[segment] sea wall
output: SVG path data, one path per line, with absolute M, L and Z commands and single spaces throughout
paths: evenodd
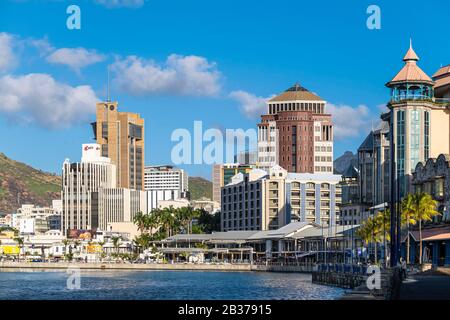
M 372 295 L 389 300 L 393 300 L 398 299 L 401 283 L 402 282 L 399 268 L 391 268 L 387 269 L 382 269 L 380 277 L 380 288 L 376 289 L 369 289 L 367 286 L 368 275 L 353 273 L 322 271 L 312 272 L 312 282 L 317 284 L 330 285 L 350 289 L 355 289 L 359 291 L 366 291 Z
M 317 269 L 314 265 L 252 265 L 251 268 L 252 271 L 273 272 L 279 272 L 298 273 L 310 273 Z

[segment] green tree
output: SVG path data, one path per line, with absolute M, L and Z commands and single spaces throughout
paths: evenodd
M 211 233 L 214 231 L 220 231 L 220 212 L 216 212 L 215 214 L 211 214 L 205 210 L 204 209 L 200 209 L 199 211 L 199 215 L 197 221 L 197 225 L 201 227 L 202 232 L 200 233 Z

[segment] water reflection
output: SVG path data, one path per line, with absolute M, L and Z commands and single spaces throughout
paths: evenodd
M 134 299 L 138 300 L 147 299 L 229 299 L 234 300 L 265 299 L 322 299 L 336 299 L 343 295 L 343 289 L 311 284 L 311 275 L 306 274 L 251 272 L 206 272 L 184 271 L 117 271 L 113 270 L 101 271 L 83 271 L 81 273 L 81 290 L 70 290 L 66 288 L 67 276 L 65 272 L 0 272 L 0 299 Z

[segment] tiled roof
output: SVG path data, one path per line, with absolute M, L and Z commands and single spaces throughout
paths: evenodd
M 313 93 L 312 93 L 305 88 L 299 85 L 300 84 L 295 84 L 295 85 L 288 89 L 282 93 L 269 100 L 269 102 L 288 101 L 299 101 L 297 100 L 304 101 L 322 101 L 324 100 L 317 95 Z
M 435 88 L 442 87 L 446 85 L 450 85 L 450 65 L 446 65 L 448 66 L 441 67 L 433 76 L 433 78 L 435 82 Z
M 422 230 L 422 237 L 423 241 L 427 241 L 444 240 L 450 239 L 450 226 L 440 226 L 442 227 L 431 228 Z M 419 241 L 420 236 L 419 235 L 419 231 L 417 230 L 413 230 L 415 231 L 410 231 L 410 233 L 415 240 Z M 405 235 L 402 241 L 405 241 L 406 237 L 406 235 Z
M 431 77 L 436 78 L 437 78 L 442 76 L 446 74 L 450 74 L 450 65 L 448 65 L 443 67 L 442 67 Z
M 402 60 L 406 62 L 404 66 L 397 74 L 388 84 L 400 82 L 420 82 L 433 83 L 433 80 L 416 64 L 419 58 L 411 46 Z
M 412 62 L 409 62 L 405 64 L 405 65 L 400 71 L 390 82 L 409 82 L 407 81 L 414 82 L 433 82 L 431 78 L 422 70 L 418 67 L 416 63 Z

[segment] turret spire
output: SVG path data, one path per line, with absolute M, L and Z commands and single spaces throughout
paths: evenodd
M 410 45 L 408 50 L 406 54 L 403 59 L 403 61 L 408 62 L 414 61 L 418 61 L 419 59 L 419 58 L 415 52 L 412 46 L 412 37 L 410 37 Z

